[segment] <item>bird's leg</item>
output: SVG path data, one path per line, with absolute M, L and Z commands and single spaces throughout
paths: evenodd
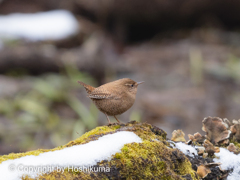
M 119 124 L 120 122 L 114 114 L 114 118 L 118 121 Z
M 111 124 L 110 120 L 106 113 L 104 113 L 106 116 L 109 123 L 110 124 Z

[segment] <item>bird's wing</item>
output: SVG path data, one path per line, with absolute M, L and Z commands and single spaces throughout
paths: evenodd
M 116 96 L 112 93 L 111 93 L 108 91 L 104 89 L 100 88 L 97 88 L 93 90 L 88 96 L 89 98 L 96 99 L 116 99 Z

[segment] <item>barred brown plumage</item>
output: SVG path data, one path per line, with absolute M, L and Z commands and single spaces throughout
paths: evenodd
M 120 122 L 116 117 L 116 115 L 119 115 L 123 113 L 129 109 L 134 104 L 137 91 L 137 88 L 139 84 L 144 83 L 142 82 L 136 82 L 128 78 L 124 78 L 108 83 L 107 83 L 96 88 L 95 88 L 80 81 L 77 82 L 82 85 L 86 90 L 88 94 L 88 96 L 94 103 L 99 110 L 105 114 L 109 123 L 110 125 L 111 123 L 109 119 L 108 116 L 114 116 L 116 120 L 120 123 Z

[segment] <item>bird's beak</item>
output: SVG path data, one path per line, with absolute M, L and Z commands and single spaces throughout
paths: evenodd
M 143 81 L 139 82 L 137 82 L 137 85 L 139 85 L 145 82 Z

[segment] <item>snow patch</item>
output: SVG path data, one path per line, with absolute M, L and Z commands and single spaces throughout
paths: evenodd
M 54 10 L 52 11 L 35 13 L 33 14 L 29 14 L 17 13 L 6 15 L 0 15 L 0 39 L 16 39 L 23 38 L 34 41 L 41 40 L 46 40 L 50 39 L 53 40 L 62 39 L 74 34 L 78 31 L 78 23 L 75 17 L 69 11 L 63 10 Z
M 176 148 L 177 148 L 186 155 L 188 155 L 192 157 L 194 157 L 194 155 L 197 155 L 197 151 L 194 147 L 187 145 L 186 144 L 182 142 L 179 142 L 175 144 Z
M 214 154 L 219 158 L 215 158 L 214 161 L 215 162 L 220 162 L 221 164 L 221 168 L 224 170 L 229 170 L 233 169 L 233 171 L 227 178 L 227 180 L 235 180 L 240 179 L 240 154 L 238 155 L 236 155 L 232 152 L 231 152 L 224 148 L 220 148 L 220 152 Z
M 121 131 L 113 134 L 109 134 L 99 138 L 98 140 L 92 141 L 86 144 L 81 145 L 77 145 L 59 150 L 51 152 L 46 152 L 41 154 L 37 156 L 32 155 L 23 157 L 13 160 L 9 160 L 5 161 L 0 164 L 0 179 L 17 180 L 21 179 L 22 175 L 28 175 L 33 178 L 37 177 L 38 173 L 44 173 L 42 172 L 24 172 L 20 170 L 24 167 L 31 166 L 37 167 L 36 166 L 66 167 L 73 166 L 81 167 L 79 166 L 92 166 L 103 160 L 110 160 L 111 156 L 117 153 L 117 152 L 121 152 L 121 148 L 125 145 L 124 144 L 136 142 L 137 144 L 142 142 L 141 138 L 132 132 L 125 131 Z
M 188 156 L 194 157 L 194 155 L 198 155 L 197 152 L 197 151 L 194 147 L 184 144 L 186 143 L 181 142 L 175 143 L 171 141 L 171 142 L 175 144 L 175 147 L 185 154 L 186 155 L 190 155 Z M 172 147 L 174 147 L 173 145 Z

